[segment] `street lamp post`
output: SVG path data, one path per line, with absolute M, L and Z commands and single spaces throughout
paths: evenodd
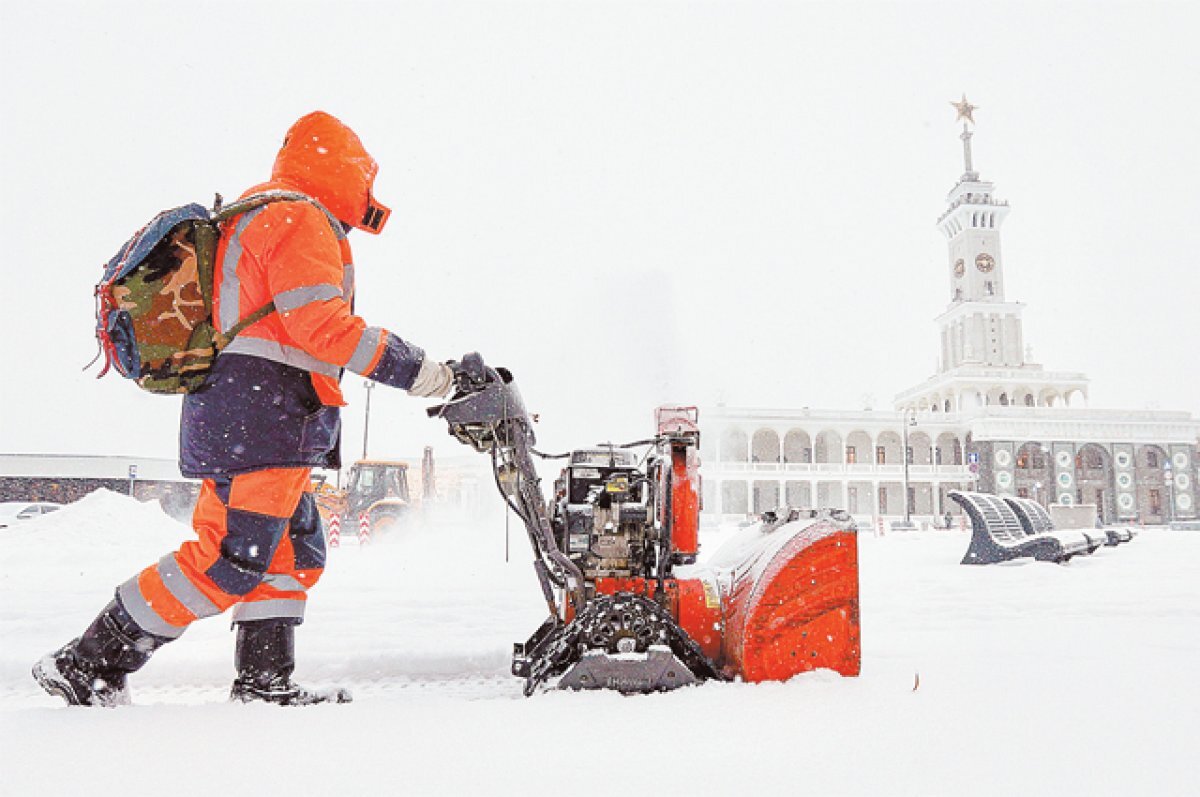
M 1168 491 L 1168 497 L 1167 520 L 1168 524 L 1174 522 L 1174 490 L 1173 469 L 1169 460 L 1164 463 L 1163 472 Z
M 371 401 L 371 395 L 375 384 L 372 380 L 365 383 L 366 395 L 366 403 L 364 427 L 363 448 L 362 459 L 367 459 Z
M 915 412 L 910 406 L 902 411 L 902 448 L 903 472 L 903 484 L 904 520 L 901 527 L 907 529 L 914 528 L 911 519 L 911 508 L 909 482 L 909 454 L 908 427 L 916 425 Z

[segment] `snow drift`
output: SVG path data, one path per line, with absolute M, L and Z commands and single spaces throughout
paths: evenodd
M 289 709 L 224 703 L 232 674 L 232 635 L 224 618 L 199 622 L 131 679 L 136 706 L 112 710 L 70 710 L 40 692 L 27 672 L 34 659 L 80 632 L 123 580 L 191 533 L 154 506 L 104 491 L 0 536 L 0 793 L 135 794 L 170 789 L 181 794 L 252 794 L 263 790 L 353 793 L 486 794 L 610 793 L 624 789 L 670 794 L 940 794 L 1188 793 L 1195 789 L 1192 747 L 1200 732 L 1200 692 L 1193 670 L 1200 653 L 1200 534 L 1149 529 L 1131 544 L 1062 566 L 1033 562 L 974 568 L 958 566 L 968 537 L 959 531 L 860 538 L 863 670 L 856 680 L 819 670 L 780 684 L 709 684 L 668 694 L 626 697 L 608 693 L 549 693 L 522 700 L 521 681 L 507 674 L 511 646 L 540 622 L 544 608 L 518 534 L 506 563 L 503 520 L 467 525 L 425 518 L 370 546 L 336 548 L 298 636 L 298 681 L 350 685 L 357 699 L 352 705 Z M 203 758 L 204 777 L 180 778 Z M 711 532 L 700 540 L 709 552 L 718 546 Z

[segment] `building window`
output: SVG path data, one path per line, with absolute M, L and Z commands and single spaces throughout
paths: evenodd
M 1021 451 L 1016 458 L 1016 468 L 1020 470 L 1028 469 L 1030 465 L 1030 459 L 1029 454 L 1025 451 Z
M 949 399 L 946 399 L 945 402 L 944 407 L 944 411 L 948 413 L 949 412 L 951 411 L 951 403 Z
M 1032 407 L 1036 404 L 1034 398 L 1031 394 L 1026 394 L 1024 398 L 1024 402 L 1025 406 Z
M 994 295 L 994 289 L 992 281 L 985 281 L 985 290 L 987 295 L 990 296 Z
M 812 456 L 813 450 L 810 446 L 803 449 L 802 456 L 802 462 L 811 464 L 813 460 Z
M 746 482 L 724 482 L 722 486 L 722 503 L 721 512 L 728 514 L 746 514 L 748 510 L 748 491 Z
M 999 403 L 1003 406 L 1008 406 L 1009 402 L 1008 397 L 1006 393 L 1001 393 L 999 399 Z
M 1032 459 L 1032 465 L 1034 469 L 1044 469 L 1046 466 L 1044 455 L 1040 450 L 1035 452 L 1034 453 Z
M 855 464 L 857 461 L 857 454 L 855 446 L 847 446 L 845 454 L 847 464 Z
M 876 446 L 876 464 L 886 464 L 886 448 L 883 446 Z
M 883 515 L 887 514 L 887 488 L 880 486 L 879 491 L 878 500 L 879 514 Z
M 1017 491 L 1018 497 L 1023 498 L 1028 498 L 1030 497 L 1028 488 L 1024 487 L 1019 487 Z
M 1159 468 L 1159 463 L 1157 451 L 1147 451 L 1146 456 L 1147 466 L 1150 468 Z
M 1162 508 L 1161 493 L 1159 489 L 1155 488 L 1150 488 L 1148 491 L 1150 513 L 1154 515 L 1162 515 Z
M 935 464 L 939 466 L 943 464 L 942 459 L 942 451 L 939 447 L 934 449 Z

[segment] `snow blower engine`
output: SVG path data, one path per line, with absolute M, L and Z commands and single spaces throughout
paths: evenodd
M 803 672 L 825 667 L 851 677 L 859 672 L 860 658 L 856 529 L 843 511 L 783 509 L 763 515 L 762 523 L 734 534 L 703 569 L 694 565 L 699 551 L 700 478 L 698 413 L 695 407 L 659 407 L 654 438 L 569 452 L 550 503 L 546 503 L 534 464 L 535 439 L 528 413 L 508 371 L 463 361 L 453 399 L 427 412 L 446 421 L 453 437 L 491 456 L 497 485 L 509 507 L 525 525 L 534 555 L 534 566 L 550 616 L 526 642 L 514 645 L 512 672 L 525 680 L 525 695 L 547 686 L 574 689 L 613 689 L 627 693 L 663 691 L 707 680 L 781 681 Z

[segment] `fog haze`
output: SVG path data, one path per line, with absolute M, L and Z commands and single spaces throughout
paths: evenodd
M 964 93 L 976 105 L 974 166 L 1013 207 L 1002 234 L 1007 299 L 1026 302 L 1025 339 L 1047 369 L 1084 371 L 1091 379 L 1091 407 L 1200 410 L 1196 323 L 1200 114 L 1195 4 L 805 3 L 260 3 L 2 3 L 0 28 L 5 309 L 0 321 L 0 452 L 176 455 L 178 400 L 144 394 L 117 376 L 95 381 L 92 288 L 103 264 L 130 234 L 161 208 L 237 194 L 265 178 L 290 122 L 315 108 L 330 111 L 355 129 L 381 166 L 375 194 L 395 211 L 383 237 L 353 234 L 360 314 L 446 360 L 473 348 L 515 373 L 547 450 L 643 436 L 659 402 L 851 409 L 891 407 L 892 395 L 930 376 L 937 368 L 936 316 L 949 303 L 945 241 L 933 225 L 964 165 L 951 101 Z M 428 442 L 458 454 L 418 401 L 382 386 L 372 396 L 372 454 L 412 455 Z M 361 454 L 363 379 L 348 375 L 345 455 Z

